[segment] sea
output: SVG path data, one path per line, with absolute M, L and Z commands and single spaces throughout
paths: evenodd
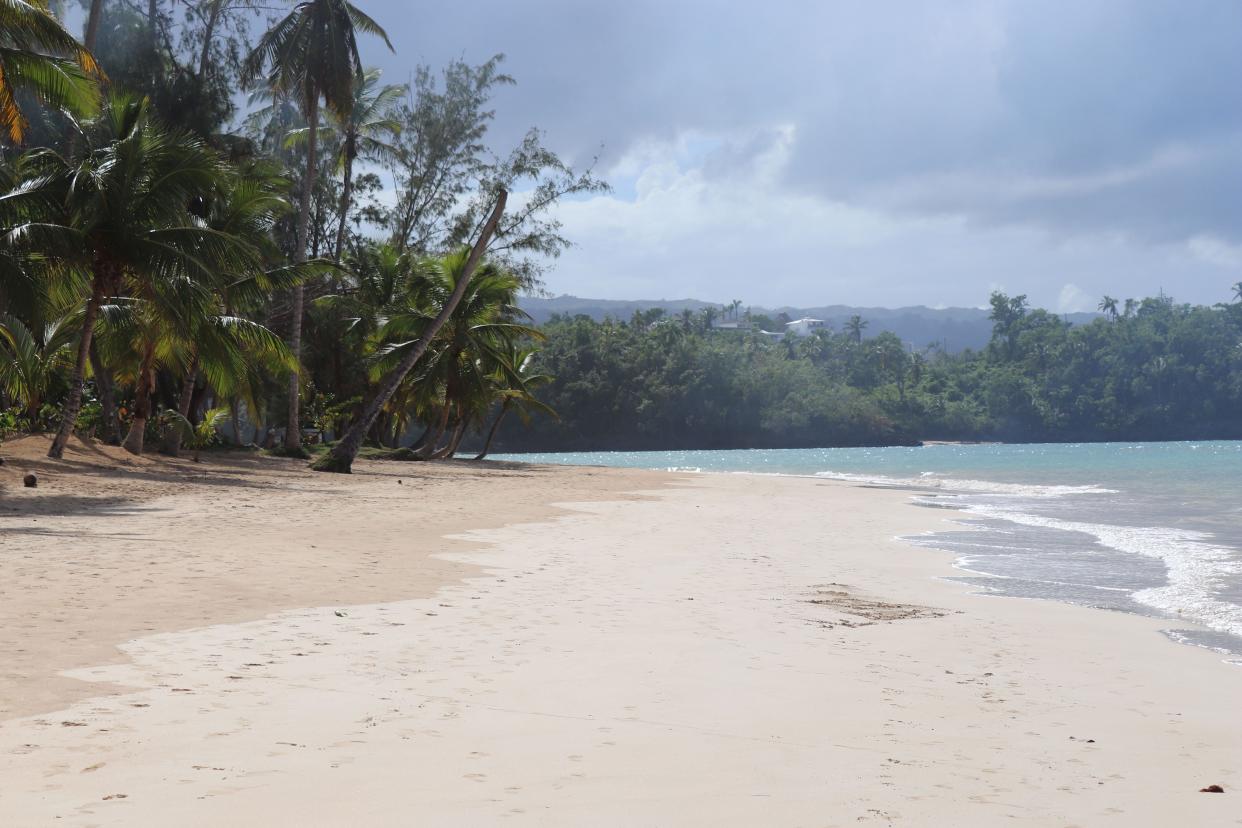
M 987 593 L 1057 601 L 1169 619 L 1167 635 L 1180 642 L 1211 648 L 1242 665 L 1242 441 L 1128 443 L 932 445 L 905 447 L 767 450 L 548 453 L 497 455 L 493 458 L 528 462 L 633 467 L 685 472 L 713 472 L 812 476 L 908 490 L 916 505 L 952 510 L 957 529 L 906 539 L 915 544 L 956 553 L 957 580 Z

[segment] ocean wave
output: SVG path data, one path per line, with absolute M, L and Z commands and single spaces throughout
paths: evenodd
M 1103 546 L 1126 553 L 1161 560 L 1167 569 L 1167 585 L 1137 591 L 1132 596 L 1135 601 L 1167 614 L 1195 622 L 1216 631 L 1242 636 L 1242 606 L 1216 598 L 1217 593 L 1227 578 L 1242 575 L 1242 560 L 1238 559 L 1236 550 L 1208 542 L 1210 536 L 1200 532 L 1162 527 L 1132 527 L 1074 521 L 1027 513 L 990 504 L 971 504 L 964 509 L 966 513 L 1028 526 L 1081 533 L 1092 537 Z
M 994 481 L 943 477 L 931 472 L 925 472 L 916 478 L 902 478 L 879 475 L 867 475 L 829 471 L 816 472 L 816 477 L 880 486 L 933 489 L 956 493 L 998 494 L 1026 497 L 1051 498 L 1085 494 L 1111 494 L 1117 491 L 1093 485 L 1076 486 L 1003 483 Z

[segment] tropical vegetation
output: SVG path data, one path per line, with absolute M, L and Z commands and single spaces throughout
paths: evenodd
M 42 0 L 0 0 L 0 410 L 9 429 L 52 432 L 49 456 L 60 457 L 75 434 L 119 443 L 130 452 L 200 450 L 216 442 L 260 445 L 284 454 L 304 455 L 303 442 L 340 437 L 316 467 L 345 472 L 364 442 L 392 447 L 421 430 L 411 454 L 419 459 L 451 458 L 468 435 L 497 428 L 509 411 L 553 413 L 531 393 L 543 381 L 527 370 L 541 337 L 515 304 L 519 292 L 536 288 L 545 263 L 568 245 L 550 211 L 564 197 L 606 188 L 589 170 L 574 170 L 549 150 L 536 130 L 507 150 L 488 143 L 493 91 L 513 80 L 499 71 L 502 55 L 475 67 L 459 60 L 440 71 L 416 66 L 411 84 L 384 84 L 379 70 L 364 66 L 358 42 L 367 36 L 392 49 L 383 27 L 348 0 L 303 0 L 265 22 L 267 7 L 248 0 L 201 0 L 183 10 L 164 0 L 137 5 L 91 0 L 81 42 Z M 506 215 L 507 194 L 521 191 L 521 208 Z
M 948 353 L 939 344 L 920 348 L 886 331 L 867 336 L 867 321 L 858 316 L 841 327 L 777 341 L 758 330 L 713 328 L 721 309 L 669 317 L 658 309 L 639 312 L 625 320 L 557 316 L 541 328 L 545 338 L 531 368 L 552 378 L 538 390 L 538 399 L 559 413 L 560 420 L 538 419 L 530 429 L 505 432 L 495 444 L 504 451 L 775 447 L 902 444 L 933 440 L 1077 441 L 1242 438 L 1242 285 L 1238 285 L 1234 302 L 1209 307 L 1180 304 L 1166 296 L 1120 302 L 1106 297 L 1105 313 L 1090 323 L 1072 325 L 1057 314 L 1029 307 L 1025 296 L 991 296 L 992 341 L 984 350 Z

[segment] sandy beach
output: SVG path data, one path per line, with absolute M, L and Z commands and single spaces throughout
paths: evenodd
M 982 596 L 950 581 L 952 557 L 898 539 L 947 527 L 952 513 L 912 506 L 909 493 L 808 478 L 670 473 L 489 463 L 359 463 L 352 477 L 310 474 L 301 464 L 247 455 L 214 455 L 201 465 L 74 443 L 63 462 L 42 460 L 43 438 L 25 438 L 0 447 L 0 603 L 0 821 L 7 825 L 892 825 L 1205 826 L 1242 824 L 1242 670 L 1206 650 L 1170 643 L 1155 620 L 1046 602 Z M 20 485 L 29 470 L 40 476 L 38 489 Z

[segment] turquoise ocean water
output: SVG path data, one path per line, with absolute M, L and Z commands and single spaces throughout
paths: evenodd
M 810 475 L 908 489 L 918 504 L 956 510 L 961 529 L 912 539 L 913 543 L 956 552 L 961 581 L 999 594 L 1056 600 L 1171 619 L 1169 635 L 1183 641 L 1242 656 L 1242 441 L 1198 442 L 986 445 L 780 450 L 630 452 L 497 455 L 496 459 L 693 471 Z M 1208 631 L 1179 629 L 1177 621 L 1194 622 Z

